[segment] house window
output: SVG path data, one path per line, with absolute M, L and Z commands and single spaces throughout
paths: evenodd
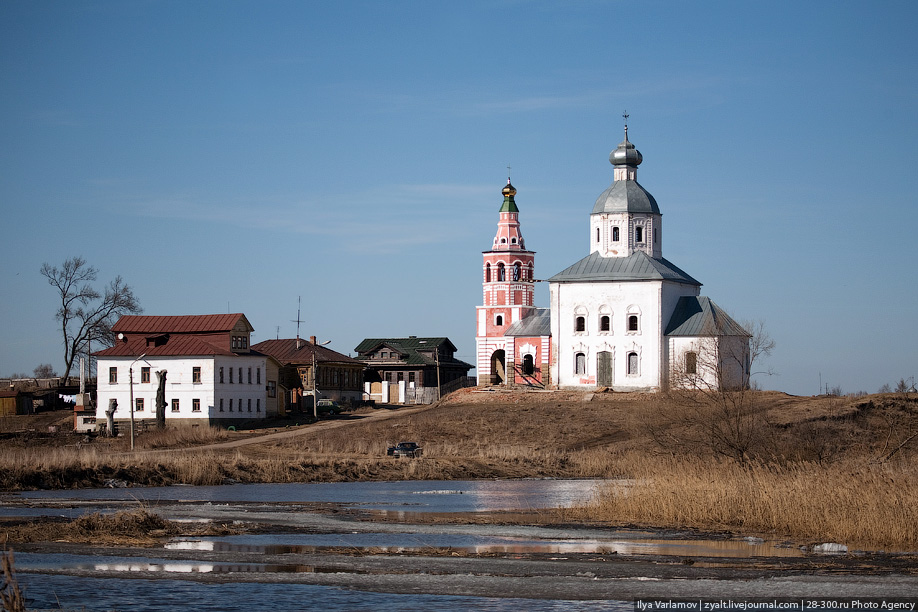
M 601 332 L 606 332 L 610 331 L 610 317 L 607 315 L 600 316 L 599 327 Z
M 586 317 L 578 315 L 575 319 L 575 332 L 586 332 L 586 324 L 585 326 Z
M 638 356 L 636 352 L 629 352 L 627 355 L 627 374 L 632 375 L 638 375 Z
M 260 385 L 261 383 L 261 372 L 260 367 L 256 367 L 256 384 Z
M 250 398 L 249 400 L 248 398 L 247 403 L 248 412 L 252 412 L 252 403 Z
M 201 383 L 201 367 L 194 365 L 192 373 L 192 383 Z
M 171 402 L 171 411 L 174 412 L 179 412 L 180 410 L 180 400 L 178 399 L 172 399 Z
M 417 380 L 415 379 L 416 375 L 416 372 L 412 371 L 410 372 L 409 373 L 408 382 L 413 384 Z
M 252 384 L 252 369 L 253 368 L 249 367 L 247 372 L 248 376 L 248 384 Z
M 256 412 L 259 413 L 261 412 L 260 399 L 261 398 L 257 399 L 256 400 Z
M 144 398 L 135 398 L 135 412 L 142 412 L 144 409 Z
M 144 365 L 141 369 L 141 378 L 140 383 L 150 383 L 151 376 L 150 375 L 150 367 Z
M 219 370 L 219 383 L 224 383 L 224 367 L 220 367 Z
M 642 243 L 644 242 L 643 231 L 643 226 L 636 226 L 635 229 L 635 241 L 638 243 Z
M 224 412 L 224 400 L 225 399 L 221 398 L 219 400 L 219 412 Z
M 697 374 L 697 353 L 689 351 L 685 355 L 685 374 Z
M 527 354 L 523 356 L 523 361 L 522 370 L 524 375 L 531 376 L 534 372 L 534 360 L 532 354 Z
M 276 397 L 276 381 L 267 381 L 267 396 L 271 398 Z
M 397 382 L 402 382 L 404 379 L 404 372 L 401 372 L 401 371 L 397 373 Z
M 580 352 L 575 354 L 575 374 L 580 375 L 586 375 L 586 357 L 584 353 Z
M 239 384 L 242 384 L 243 382 L 243 369 L 244 368 L 240 367 L 238 369 L 238 378 Z
M 498 314 L 495 318 L 495 325 L 498 326 L 503 326 L 503 315 Z
M 109 370 L 109 383 L 112 384 L 117 384 L 117 367 L 110 367 Z
M 233 400 L 231 397 L 229 400 L 229 412 L 233 412 Z
M 192 412 L 201 412 L 200 399 L 192 399 Z
M 229 369 L 228 367 L 229 373 L 229 383 L 232 384 L 234 383 L 234 371 L 232 367 L 230 367 Z
M 628 315 L 628 332 L 637 332 L 639 328 L 638 327 L 638 315 Z
M 618 226 L 614 226 L 612 229 L 612 241 L 617 243 L 620 239 L 620 230 Z

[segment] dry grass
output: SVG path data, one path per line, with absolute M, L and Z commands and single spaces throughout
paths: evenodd
M 5 612 L 26 612 L 26 607 L 24 597 L 16 579 L 14 571 L 14 559 L 13 552 L 3 550 L 0 559 L 0 602 Z
M 632 456 L 629 463 L 636 483 L 627 489 L 611 488 L 601 493 L 594 505 L 583 510 L 581 517 L 621 524 L 633 523 L 658 527 L 692 527 L 704 530 L 728 530 L 746 533 L 763 533 L 811 541 L 837 541 L 856 547 L 914 550 L 918 544 L 918 475 L 909 463 L 883 464 L 849 460 L 826 467 L 812 463 L 799 463 L 785 466 L 760 464 L 741 465 L 727 460 Z

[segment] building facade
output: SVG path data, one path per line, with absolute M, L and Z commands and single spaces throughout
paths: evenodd
M 164 371 L 166 378 L 164 393 L 166 422 L 187 422 L 226 425 L 273 416 L 266 390 L 269 386 L 266 356 L 251 349 L 249 343 L 252 327 L 242 313 L 221 315 L 155 316 L 124 315 L 111 329 L 119 337 L 115 345 L 96 353 L 98 377 L 96 423 L 104 423 L 111 399 L 117 402 L 114 419 L 121 422 L 130 419 L 132 409 L 135 421 L 155 421 L 159 379 L 157 372 Z
M 284 402 L 286 412 L 313 412 L 314 400 L 323 398 L 351 404 L 357 403 L 362 399 L 365 363 L 318 344 L 314 335 L 308 340 L 298 338 L 267 340 L 254 345 L 252 349 L 272 357 L 280 363 L 279 378 L 281 383 L 287 390 Z

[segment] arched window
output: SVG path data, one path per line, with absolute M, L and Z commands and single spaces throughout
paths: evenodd
M 685 374 L 697 374 L 697 353 L 690 351 L 685 354 Z
M 583 316 L 578 315 L 575 319 L 575 332 L 586 332 L 586 327 L 585 322 L 586 318 Z
M 517 243 L 517 239 L 518 238 L 514 237 L 512 238 L 511 239 L 511 244 L 515 244 Z
M 534 267 L 531 261 L 528 265 L 528 274 L 527 279 L 531 281 L 534 279 Z
M 601 315 L 599 322 L 599 328 L 601 332 L 606 332 L 610 331 L 610 317 L 607 315 Z
M 600 229 L 598 228 L 596 228 L 596 242 L 599 243 L 600 241 Z
M 498 326 L 503 326 L 503 315 L 499 314 L 495 316 L 495 325 Z
M 575 374 L 580 375 L 586 375 L 586 357 L 584 353 L 580 352 L 575 354 Z
M 485 269 L 485 282 L 491 282 L 491 267 L 490 263 L 487 263 Z
M 497 277 L 498 282 L 503 282 L 506 280 L 505 267 L 503 263 L 502 262 L 498 264 L 498 279 Z
M 635 229 L 635 241 L 638 243 L 643 243 L 644 239 L 643 232 L 643 226 L 636 226 Z
M 633 314 L 628 316 L 628 332 L 635 332 L 639 331 L 638 322 L 638 316 Z
M 617 243 L 620 239 L 620 230 L 618 226 L 614 226 L 612 229 L 612 241 Z
M 638 356 L 636 352 L 629 352 L 627 355 L 627 374 L 632 375 L 638 375 Z
M 524 375 L 531 376 L 534 372 L 534 360 L 532 354 L 526 354 L 523 358 L 522 370 Z
M 521 265 L 519 262 L 515 262 L 517 263 L 514 263 L 513 272 L 513 281 L 517 283 L 520 279 L 521 273 Z

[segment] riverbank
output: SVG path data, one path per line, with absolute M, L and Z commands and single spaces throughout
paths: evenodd
M 7 439 L 0 453 L 0 488 L 7 490 L 181 484 L 205 485 L 238 482 L 319 482 L 495 478 L 629 478 L 641 484 L 624 495 L 612 491 L 581 511 L 581 518 L 652 527 L 745 531 L 805 538 L 834 538 L 860 548 L 914 550 L 918 547 L 918 490 L 915 441 L 918 434 L 918 398 L 894 393 L 856 398 L 796 397 L 774 392 L 752 392 L 723 402 L 640 394 L 463 390 L 434 406 L 389 410 L 369 410 L 318 423 L 239 432 L 201 431 L 138 434 L 138 452 L 127 452 L 126 441 L 67 437 L 68 445 L 54 444 L 62 438 L 35 438 L 18 446 Z M 424 446 L 424 457 L 414 460 L 386 457 L 386 446 L 402 440 L 415 440 Z

